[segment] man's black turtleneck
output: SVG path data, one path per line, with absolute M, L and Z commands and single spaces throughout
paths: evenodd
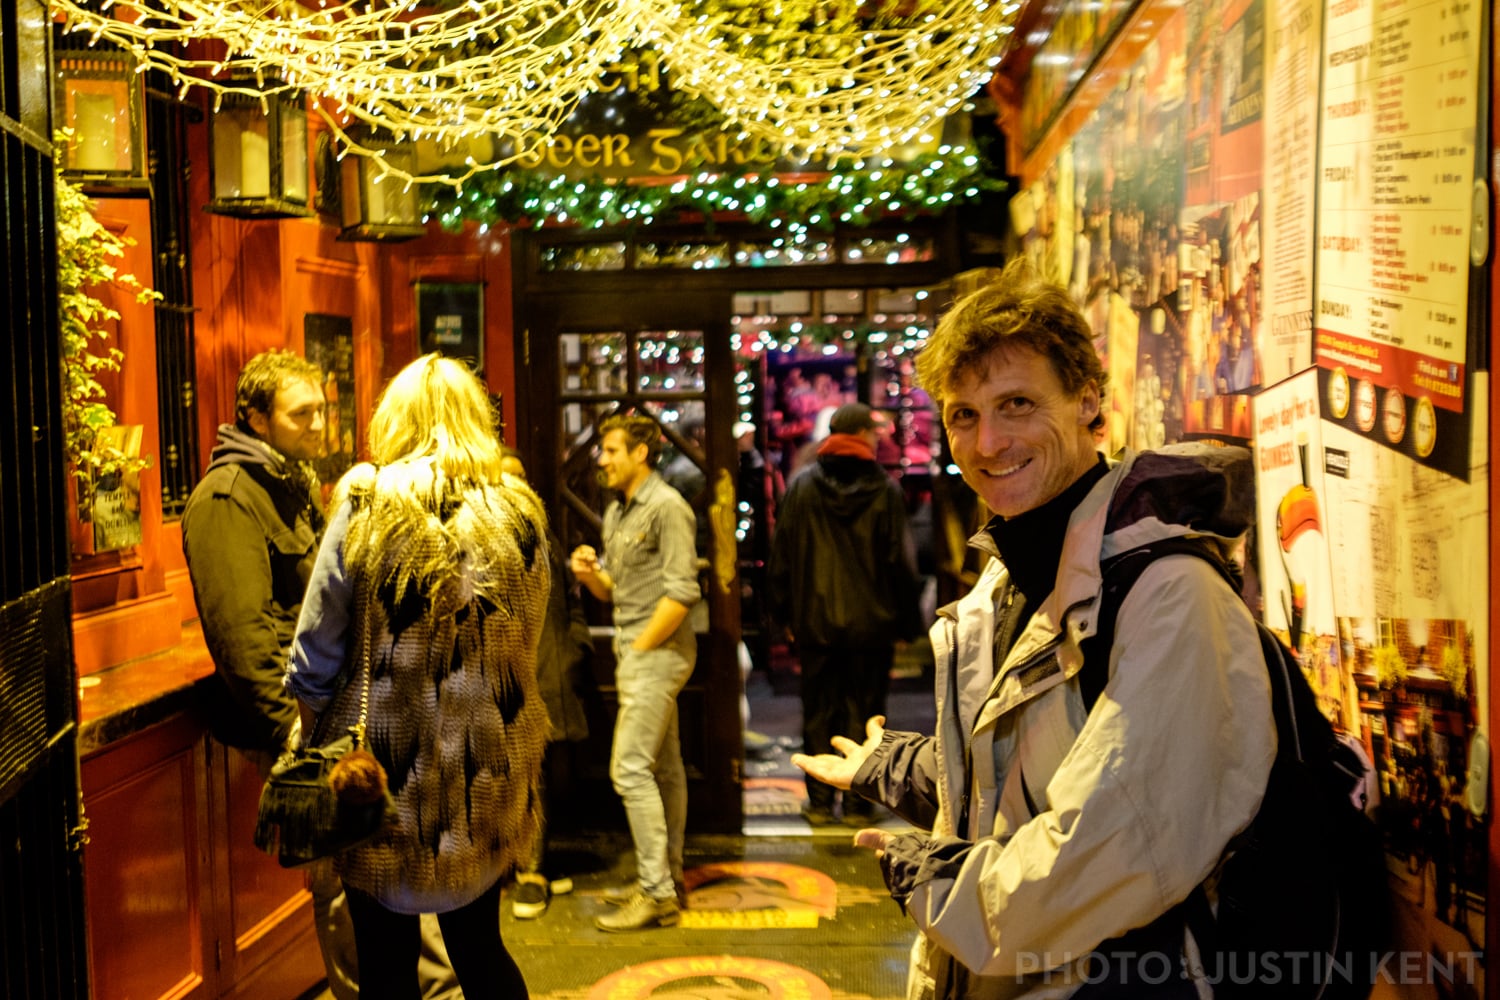
M 1109 470 L 1102 453 L 1096 463 L 1058 496 L 1034 509 L 1009 518 L 993 517 L 987 526 L 1011 578 L 1028 608 L 1033 608 L 1052 592 L 1060 561 L 1068 523 L 1074 510 L 1088 492 Z

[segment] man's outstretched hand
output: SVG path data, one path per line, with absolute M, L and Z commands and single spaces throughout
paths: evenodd
M 866 722 L 866 740 L 861 744 L 842 736 L 833 737 L 832 744 L 837 753 L 812 755 L 798 753 L 791 756 L 791 763 L 803 770 L 806 774 L 835 788 L 848 790 L 856 773 L 882 741 L 885 720 L 885 716 L 873 716 Z
M 883 856 L 886 848 L 893 835 L 886 831 L 876 828 L 863 828 L 856 833 L 853 841 L 856 846 L 871 849 L 875 852 L 877 858 Z

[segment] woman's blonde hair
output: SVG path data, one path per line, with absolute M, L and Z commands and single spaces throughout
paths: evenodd
M 465 532 L 505 530 L 514 540 L 529 567 L 538 543 L 545 550 L 546 514 L 540 501 L 521 478 L 505 474 L 492 406 L 483 384 L 464 364 L 433 353 L 417 359 L 396 374 L 382 392 L 368 429 L 370 462 L 354 466 L 340 480 L 333 497 L 335 509 L 349 499 L 363 516 L 351 519 L 345 552 L 378 562 L 381 581 L 392 582 L 398 599 L 409 586 L 427 586 L 462 575 L 476 593 L 488 593 L 515 570 L 506 561 L 516 550 L 496 544 L 496 537 L 481 537 L 478 544 Z M 454 516 L 461 508 L 470 512 L 468 517 Z
M 417 359 L 398 372 L 381 393 L 367 431 L 370 457 L 377 466 L 428 458 L 449 481 L 500 482 L 502 453 L 490 400 L 483 384 L 464 364 L 433 352 Z

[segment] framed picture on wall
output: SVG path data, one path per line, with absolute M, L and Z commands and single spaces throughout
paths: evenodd
M 313 462 L 326 499 L 331 487 L 356 459 L 358 437 L 353 332 L 352 316 L 308 313 L 304 315 L 304 356 L 323 370 L 322 388 L 325 398 L 325 456 Z
M 479 283 L 440 283 L 418 282 L 416 292 L 419 343 L 422 354 L 436 351 L 446 356 L 465 361 L 476 372 L 482 374 L 484 353 L 483 322 L 483 285 Z

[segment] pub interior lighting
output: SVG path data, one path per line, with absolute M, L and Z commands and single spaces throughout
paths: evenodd
M 165 71 L 181 96 L 196 86 L 211 91 L 215 109 L 233 95 L 264 102 L 283 89 L 313 94 L 313 107 L 344 146 L 359 155 L 374 156 L 377 172 L 412 182 L 443 181 L 456 187 L 479 171 L 503 167 L 534 151 L 556 133 L 583 95 L 617 86 L 608 69 L 632 46 L 656 50 L 675 92 L 710 101 L 739 136 L 769 139 L 799 153 L 830 158 L 870 156 L 904 145 L 955 108 L 987 80 L 1008 45 L 1019 4 L 985 0 L 453 0 L 426 7 L 413 0 L 293 0 L 104 0 L 51 0 L 70 31 L 121 45 L 141 67 Z M 358 126 L 387 132 L 402 140 L 430 140 L 445 148 L 472 148 L 471 140 L 491 138 L 494 156 L 430 168 L 402 167 L 360 143 Z

